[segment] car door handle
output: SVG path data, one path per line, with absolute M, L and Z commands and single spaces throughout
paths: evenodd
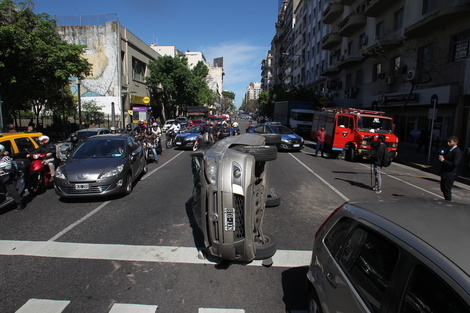
M 335 282 L 334 276 L 329 272 L 326 272 L 326 277 L 328 281 L 335 290 L 337 286 L 336 280 Z

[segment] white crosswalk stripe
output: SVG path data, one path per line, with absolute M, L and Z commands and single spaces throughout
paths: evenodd
M 60 313 L 69 305 L 70 301 L 64 300 L 38 299 L 33 298 L 28 300 L 16 313 Z M 156 313 L 158 309 L 158 305 L 135 304 L 125 303 L 114 303 L 109 312 L 110 313 Z M 199 308 L 197 313 L 245 313 L 245 309 L 223 308 Z
M 31 313 L 35 312 L 48 313 L 61 313 L 70 302 L 71 301 L 59 300 L 37 299 L 29 299 L 20 309 L 15 312 L 18 313 Z

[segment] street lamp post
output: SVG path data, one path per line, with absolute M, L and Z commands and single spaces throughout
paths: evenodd
M 80 79 L 78 79 L 77 85 L 77 89 L 78 105 L 78 110 L 79 120 L 79 124 L 80 126 L 82 121 L 81 116 L 81 103 L 80 86 Z

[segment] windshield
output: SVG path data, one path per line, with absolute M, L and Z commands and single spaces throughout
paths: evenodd
M 200 126 L 196 126 L 185 130 L 186 133 L 199 133 L 201 132 L 201 128 Z
M 312 122 L 313 120 L 313 113 L 310 113 L 294 112 L 295 111 L 291 112 L 291 118 L 298 121 L 307 121 Z
M 77 136 L 79 140 L 84 141 L 88 138 L 90 137 L 98 134 L 98 130 L 93 130 L 95 131 L 82 131 L 73 133 L 67 140 L 67 141 L 71 141 L 71 137 L 76 136 Z
M 380 133 L 384 133 L 391 134 L 392 132 L 392 119 L 390 118 L 381 117 L 365 116 L 360 116 L 358 120 L 358 130 L 363 132 Z
M 72 159 L 93 158 L 115 158 L 122 157 L 125 153 L 126 145 L 126 141 L 121 139 L 99 139 L 95 140 L 89 140 L 83 143 L 72 155 Z
M 296 134 L 292 130 L 285 126 L 279 125 L 281 126 L 271 126 L 271 130 L 275 133 L 282 134 Z

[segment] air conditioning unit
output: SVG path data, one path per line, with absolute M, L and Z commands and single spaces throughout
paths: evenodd
M 407 74 L 406 75 L 406 80 L 412 80 L 414 79 L 416 75 L 416 71 L 414 70 L 408 70 Z
M 386 79 L 386 84 L 390 85 L 394 83 L 394 77 L 392 76 L 388 76 Z

